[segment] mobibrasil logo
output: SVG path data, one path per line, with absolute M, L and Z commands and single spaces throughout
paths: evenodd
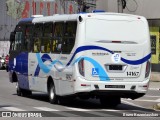
M 121 55 L 119 53 L 115 53 L 111 56 L 113 57 L 111 58 L 114 63 L 119 63 L 121 59 Z

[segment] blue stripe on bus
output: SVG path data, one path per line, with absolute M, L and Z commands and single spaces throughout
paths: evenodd
M 82 46 L 78 48 L 77 48 L 70 60 L 67 64 L 66 66 L 69 66 L 77 53 L 88 50 L 103 50 L 108 52 L 112 54 L 114 53 L 108 49 L 102 47 L 96 46 Z
M 87 50 L 103 50 L 108 52 L 112 54 L 113 54 L 115 53 L 110 50 L 102 47 L 96 46 L 82 46 L 78 48 L 77 48 L 70 60 L 67 64 L 66 66 L 69 66 L 72 62 L 72 61 L 77 53 Z M 149 54 L 145 57 L 141 59 L 137 60 L 129 60 L 122 58 L 120 59 L 125 63 L 133 65 L 137 65 L 141 64 L 145 62 L 149 59 L 151 58 L 151 53 Z
M 59 63 L 59 64 L 63 65 L 60 61 L 56 60 L 52 61 L 51 57 L 47 54 L 43 54 L 41 58 L 39 53 L 36 53 L 37 58 L 38 62 L 38 64 L 35 71 L 34 76 L 38 76 L 41 68 L 43 72 L 46 73 L 50 72 L 51 69 L 55 63 Z M 45 61 L 49 61 L 52 63 L 46 66 L 44 63 Z
M 19 22 L 19 23 L 32 22 L 34 18 L 23 18 L 25 19 L 21 19 Z
M 58 60 L 52 61 L 49 55 L 47 54 L 42 55 L 42 56 L 41 58 L 39 53 L 36 54 L 38 60 L 38 64 L 34 75 L 35 76 L 39 75 L 40 69 L 40 68 L 44 71 L 42 72 L 48 73 L 55 63 L 56 64 L 58 61 L 62 66 L 63 64 L 59 61 Z M 69 61 L 66 66 L 67 67 L 71 64 L 76 54 L 83 51 L 90 50 L 103 50 L 108 52 L 112 54 L 115 53 L 105 48 L 97 46 L 82 46 L 78 48 L 77 48 L 73 55 Z M 122 58 L 121 59 L 122 62 L 133 65 L 138 65 L 143 63 L 147 61 L 151 58 L 151 53 L 149 54 L 143 58 L 138 60 L 129 60 Z M 46 62 L 48 59 L 51 63 L 51 64 L 47 66 L 45 65 L 44 64 L 45 60 Z M 74 61 L 72 65 L 77 62 L 78 61 Z M 93 61 L 92 59 L 92 62 L 93 63 L 96 63 L 94 62 Z M 89 58 L 85 59 L 88 60 L 89 60 Z M 103 74 L 105 73 L 103 72 L 102 72 Z M 105 75 L 106 77 L 108 76 L 106 75 Z M 91 58 L 90 59 L 91 61 Z
M 36 54 L 38 61 L 38 63 L 34 76 L 38 76 L 40 71 L 40 69 L 45 73 L 46 73 L 50 72 L 54 64 L 59 63 L 62 65 L 64 65 L 60 62 L 57 61 L 59 60 L 51 61 L 50 57 L 48 56 L 50 55 L 44 54 L 41 58 L 39 53 Z M 101 81 L 108 81 L 110 80 L 107 74 L 103 68 L 98 62 L 91 58 L 87 57 L 81 57 L 77 59 L 73 62 L 72 66 L 73 65 L 78 62 L 82 59 L 83 59 L 90 62 L 94 67 L 94 68 L 98 68 L 99 72 L 99 76 L 98 74 L 97 78 L 98 76 Z M 46 65 L 44 63 L 45 61 L 49 60 L 52 62 L 50 63 L 52 64 Z M 50 59 L 48 59 L 44 57 L 48 57 Z M 57 69 L 55 69 L 58 71 L 61 71 Z
M 125 63 L 133 65 L 137 65 L 142 64 L 147 61 L 149 61 L 147 60 L 151 58 L 151 53 L 149 54 L 143 58 L 138 60 L 129 60 L 122 58 L 121 57 L 121 61 L 123 61 Z
M 100 77 L 98 78 L 102 81 L 110 81 L 110 79 L 107 74 L 105 70 L 103 68 L 98 62 L 91 58 L 87 57 L 79 57 L 79 58 L 75 60 L 75 62 L 71 65 L 73 65 L 78 62 L 82 59 L 83 59 L 90 62 L 94 67 L 94 68 L 98 68 L 98 72 L 99 70 L 97 77 Z

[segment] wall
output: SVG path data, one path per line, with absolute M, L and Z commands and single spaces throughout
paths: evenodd
M 128 13 L 133 14 L 140 15 L 144 16 L 149 19 L 153 19 L 160 18 L 160 0 L 126 0 L 127 4 L 126 8 L 122 11 L 125 13 Z M 98 4 L 102 6 L 97 6 L 102 9 L 107 9 L 107 11 L 112 12 L 118 12 L 118 5 L 117 1 L 119 0 L 106 0 L 107 2 L 102 1 L 104 0 L 99 1 L 101 0 L 97 0 L 97 2 L 102 2 Z M 105 4 L 107 5 L 104 5 Z
M 151 19 L 160 18 L 160 9 L 159 4 L 160 6 L 160 0 L 135 0 L 137 2 L 133 2 L 135 1 L 133 0 L 128 0 L 127 5 L 127 7 L 124 11 L 124 12 L 129 13 L 131 13 L 145 16 L 146 18 Z M 132 9 L 130 10 L 134 11 L 136 12 L 131 12 L 127 9 Z
M 108 0 L 97 0 L 96 3 L 96 9 L 99 10 L 103 10 L 108 11 L 107 7 L 108 9 Z
M 9 51 L 10 43 L 9 41 L 0 41 L 0 56 L 6 56 L 7 55 Z

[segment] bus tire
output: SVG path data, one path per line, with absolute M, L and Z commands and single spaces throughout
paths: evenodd
M 18 96 L 21 96 L 22 95 L 22 91 L 20 87 L 19 88 L 19 83 L 17 81 L 16 87 L 16 91 Z
M 109 96 L 107 97 L 100 97 L 100 102 L 103 107 L 112 108 L 118 107 L 116 106 L 119 105 L 121 102 L 121 98 L 119 97 L 113 97 Z
M 32 95 L 32 91 L 28 90 L 27 90 L 20 88 L 18 81 L 16 86 L 17 90 L 16 88 L 17 93 L 18 96 L 23 96 L 23 97 L 27 96 Z
M 52 83 L 49 88 L 49 100 L 51 104 L 57 104 L 58 103 L 58 99 L 56 93 L 54 84 Z
M 28 96 L 32 95 L 32 91 L 23 89 L 21 89 L 21 96 L 25 97 Z

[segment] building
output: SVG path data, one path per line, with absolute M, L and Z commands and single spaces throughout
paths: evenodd
M 131 14 L 140 15 L 146 17 L 149 23 L 150 29 L 151 40 L 152 58 L 152 71 L 160 71 L 160 36 L 160 9 L 159 4 L 160 6 L 160 0 L 125 0 L 126 2 L 126 7 L 125 5 L 123 10 L 122 7 L 122 1 L 124 0 L 97 0 L 97 9 L 103 9 L 107 11 L 108 12 L 121 12 Z

